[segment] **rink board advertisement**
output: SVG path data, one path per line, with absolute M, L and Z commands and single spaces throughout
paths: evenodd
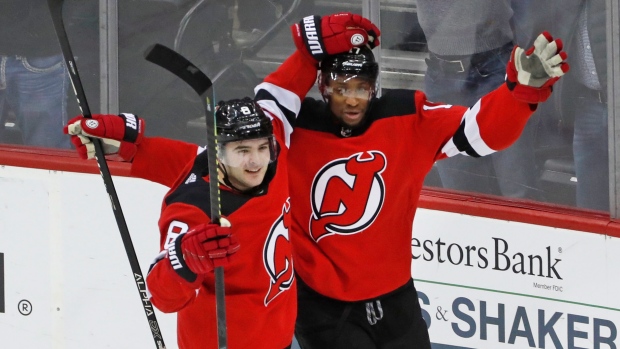
M 424 209 L 417 213 L 411 245 L 413 264 L 412 271 L 434 348 L 617 348 L 620 319 L 620 298 L 616 295 L 620 286 L 620 241 L 602 235 Z M 148 348 L 154 345 L 139 295 L 103 182 L 99 175 L 0 166 L 0 336 L 3 348 L 16 349 Z M 158 216 L 166 187 L 138 179 L 115 177 L 114 181 L 143 275 L 159 251 Z M 176 348 L 176 316 L 155 311 L 167 348 Z
M 432 342 L 463 348 L 617 348 L 620 343 L 618 328 L 620 324 L 620 298 L 617 291 L 620 287 L 620 240 L 601 235 L 465 215 L 420 209 L 417 214 L 412 241 L 413 274 Z
M 152 348 L 154 344 L 134 278 L 102 179 L 99 175 L 0 166 L 0 254 L 4 256 L 3 280 L 4 312 L 0 313 L 0 345 L 4 349 Z M 142 272 L 146 275 L 149 265 L 159 251 L 158 215 L 165 188 L 149 182 L 116 176 L 114 182 Z M 175 316 L 155 312 L 168 348 L 176 348 Z

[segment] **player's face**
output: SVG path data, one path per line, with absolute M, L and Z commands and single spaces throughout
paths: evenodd
M 367 80 L 359 78 L 349 78 L 338 76 L 337 78 L 331 79 L 326 87 L 326 91 L 329 97 L 330 108 L 333 114 L 337 117 L 339 121 L 348 126 L 355 127 L 361 123 L 367 110 L 374 86 Z
M 269 164 L 272 160 L 272 150 L 270 147 L 270 142 L 268 138 L 260 138 L 258 139 L 245 140 L 225 143 L 220 160 L 225 167 L 231 184 L 236 188 L 242 191 L 248 190 L 261 184 L 265 176 Z

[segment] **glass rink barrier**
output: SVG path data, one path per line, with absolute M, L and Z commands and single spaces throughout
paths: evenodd
M 411 273 L 433 348 L 617 348 L 620 344 L 620 301 L 616 294 L 620 284 L 620 152 L 616 152 L 620 138 L 620 12 L 617 0 L 442 0 L 64 0 L 62 18 L 91 114 L 132 113 L 144 119 L 146 138 L 164 137 L 203 146 L 207 141 L 205 121 L 219 101 L 254 96 L 254 88 L 296 51 L 290 27 L 307 16 L 351 12 L 368 18 L 381 30 L 380 45 L 372 50 L 380 70 L 375 87 L 376 99 L 400 93 L 414 105 L 393 107 L 391 117 L 417 113 L 420 120 L 433 119 L 433 108 L 469 108 L 456 134 L 438 142 L 435 158 L 423 167 L 413 155 L 405 164 L 386 158 L 386 166 L 398 166 L 399 178 L 377 173 L 375 189 L 394 188 L 394 181 L 416 175 L 423 184 L 421 190 L 402 185 L 415 199 L 407 211 L 415 220 L 411 238 Z M 136 163 L 111 159 L 107 161 L 132 241 L 122 238 L 96 161 L 80 159 L 63 127 L 81 112 L 45 0 L 0 0 L 0 347 L 5 348 L 146 348 L 154 346 L 150 328 L 159 327 L 167 348 L 177 348 L 176 314 L 163 313 L 149 303 L 144 277 L 160 251 L 159 219 L 167 186 L 131 176 Z M 544 31 L 561 41 L 571 69 L 553 85 L 553 93 L 521 120 L 502 119 L 510 102 L 484 102 L 502 93 L 510 99 L 505 72 L 515 45 L 528 50 Z M 205 93 L 207 109 L 195 91 L 179 78 L 144 58 L 154 43 L 164 45 L 188 59 L 209 77 L 214 85 Z M 423 134 L 396 129 L 379 135 L 363 152 L 383 152 L 385 144 L 415 144 L 426 148 L 439 130 L 423 129 Z M 505 130 L 522 129 L 517 139 L 498 152 L 487 144 L 513 137 Z M 133 243 L 142 275 L 135 275 L 124 249 Z M 470 135 L 484 143 L 485 157 L 467 149 Z M 321 102 L 324 98 L 315 83 L 306 96 Z M 376 214 L 397 195 L 385 192 Z M 443 156 L 448 139 L 456 144 L 449 157 Z M 353 191 L 356 176 L 347 172 L 346 185 Z M 155 312 L 159 323 L 149 323 L 143 313 Z M 476 122 L 475 112 L 496 123 Z M 292 136 L 296 126 L 291 115 Z

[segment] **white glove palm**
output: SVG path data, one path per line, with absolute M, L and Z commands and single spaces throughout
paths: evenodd
M 516 98 L 525 102 L 533 104 L 545 101 L 550 95 L 552 91 L 552 85 L 569 70 L 569 66 L 565 61 L 568 55 L 562 50 L 563 46 L 561 39 L 554 40 L 549 33 L 544 32 L 537 37 L 534 43 L 534 46 L 526 51 L 518 46 L 514 47 L 507 69 L 507 75 L 506 79 L 508 87 Z
M 566 53 L 561 51 L 562 47 L 558 47 L 562 42 L 556 40 L 549 42 L 547 37 L 543 33 L 537 37 L 534 43 L 534 47 L 527 51 L 517 46 L 514 56 L 518 74 L 517 76 L 519 83 L 534 87 L 541 87 L 551 78 L 559 78 L 565 74 L 562 63 L 566 57 Z

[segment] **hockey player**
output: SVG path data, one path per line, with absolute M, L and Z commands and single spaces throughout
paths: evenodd
M 248 98 L 220 103 L 216 115 L 218 145 L 219 177 L 222 207 L 222 226 L 210 223 L 210 206 L 207 161 L 206 151 L 198 155 L 165 197 L 159 222 L 162 252 L 149 270 L 147 284 L 152 303 L 163 312 L 176 312 L 179 348 L 217 348 L 217 333 L 213 268 L 222 265 L 226 276 L 225 280 L 228 336 L 230 348 L 260 347 L 265 348 L 289 348 L 292 341 L 296 302 L 296 291 L 288 228 L 289 205 L 286 172 L 277 160 L 278 150 L 276 139 L 282 144 L 284 132 L 280 122 L 272 122 L 255 102 Z M 285 146 L 281 151 L 284 160 L 287 152 Z M 226 228 L 226 221 L 230 221 L 232 227 Z
M 316 27 L 317 16 L 309 16 L 292 29 L 298 51 L 321 65 L 319 85 L 324 101 L 307 98 L 303 101 L 291 138 L 290 155 L 288 159 L 291 202 L 291 235 L 298 286 L 298 314 L 295 332 L 302 348 L 430 348 L 430 342 L 411 276 L 410 244 L 412 224 L 424 178 L 434 161 L 459 154 L 476 157 L 504 149 L 517 139 L 537 104 L 549 98 L 552 86 L 568 69 L 560 40 L 554 40 L 544 32 L 528 52 L 516 46 L 507 68 L 507 83 L 483 97 L 471 108 L 429 102 L 422 91 L 395 90 L 376 98 L 378 67 L 371 50 L 360 48 L 343 54 L 324 57 L 316 47 L 322 47 L 305 29 Z M 257 89 L 257 96 L 291 84 L 287 77 L 296 76 L 300 87 L 315 80 L 316 64 L 298 65 L 287 73 L 290 58 Z
M 291 347 L 296 311 L 294 274 L 289 241 L 290 214 L 286 161 L 292 121 L 298 113 L 302 98 L 311 88 L 315 78 L 298 79 L 293 72 L 301 68 L 306 75 L 316 75 L 315 63 L 298 51 L 278 71 L 270 75 L 258 91 L 255 102 L 247 99 L 230 101 L 220 105 L 216 113 L 216 122 L 220 147 L 218 151 L 222 214 L 233 226 L 210 224 L 209 189 L 204 149 L 187 143 L 144 136 L 144 120 L 131 114 L 111 115 L 93 115 L 92 119 L 74 118 L 65 129 L 82 158 L 94 158 L 94 149 L 90 137 L 103 139 L 105 153 L 132 163 L 131 175 L 160 183 L 172 188 L 165 197 L 159 224 L 162 250 L 146 278 L 153 304 L 163 312 L 178 312 L 178 339 L 180 348 L 217 348 L 213 268 L 224 265 L 226 278 L 226 301 L 229 348 L 261 348 L 276 349 Z M 327 54 L 348 51 L 355 44 L 364 44 L 367 40 L 366 31 L 379 33 L 377 28 L 361 16 L 345 14 L 338 16 L 325 16 L 322 38 L 332 42 L 324 49 Z M 272 80 L 286 85 L 287 89 L 271 85 Z
M 216 113 L 218 171 L 222 214 L 221 225 L 210 223 L 210 198 L 207 153 L 204 149 L 186 143 L 142 137 L 144 121 L 130 114 L 124 114 L 120 117 L 99 115 L 91 119 L 78 118 L 68 125 L 67 133 L 83 135 L 103 129 L 120 130 L 128 137 L 134 137 L 142 152 L 135 156 L 136 164 L 134 175 L 155 180 L 154 171 L 140 166 L 141 161 L 161 164 L 163 169 L 169 161 L 175 167 L 177 180 L 171 185 L 172 172 L 165 173 L 163 182 L 172 187 L 164 199 L 159 223 L 161 252 L 151 266 L 147 276 L 147 286 L 152 304 L 164 313 L 177 313 L 178 348 L 218 348 L 214 285 L 214 267 L 224 266 L 229 348 L 246 348 L 250 347 L 276 349 L 289 348 L 292 342 L 296 312 L 296 288 L 288 227 L 290 223 L 286 163 L 285 127 L 280 115 L 267 115 L 252 99 L 219 102 Z M 182 171 L 180 162 L 173 159 L 175 153 L 185 160 L 190 159 Z M 124 142 L 125 149 L 136 150 L 134 143 Z M 130 124 L 138 125 L 140 132 L 132 134 Z M 163 153 L 163 163 L 158 160 Z
M 376 98 L 376 82 L 379 68 L 370 49 L 362 48 L 322 59 L 318 86 L 324 101 L 305 98 L 296 123 L 289 154 L 289 174 L 292 215 L 291 239 L 295 258 L 298 287 L 298 314 L 295 335 L 303 349 L 348 348 L 432 348 L 411 275 L 411 242 L 412 224 L 424 178 L 435 161 L 457 155 L 481 157 L 506 148 L 518 138 L 526 122 L 538 104 L 549 97 L 553 83 L 568 70 L 561 42 L 543 32 L 528 52 L 516 46 L 507 67 L 506 83 L 483 97 L 471 108 L 429 102 L 422 91 L 394 90 Z

